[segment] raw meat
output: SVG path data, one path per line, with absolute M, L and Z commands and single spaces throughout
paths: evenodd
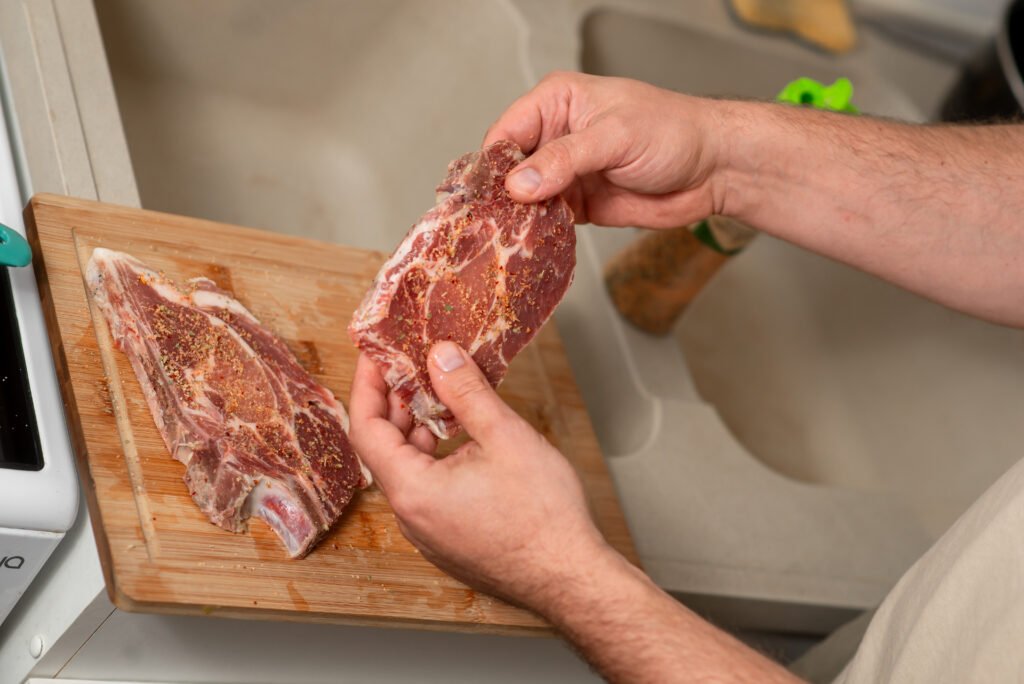
M 441 340 L 454 340 L 471 354 L 494 387 L 503 379 L 510 361 L 535 335 L 553 311 L 572 281 L 575 263 L 575 236 L 572 210 L 560 196 L 538 204 L 524 205 L 511 200 L 504 187 L 505 175 L 524 158 L 518 146 L 505 140 L 451 162 L 447 176 L 437 190 L 437 203 L 413 227 L 381 269 L 348 328 L 353 341 L 379 365 L 389 386 L 407 403 L 416 421 L 427 426 L 440 439 L 455 435 L 460 427 L 432 390 L 425 358 L 432 344 Z
M 92 296 L 107 320 L 114 342 L 129 357 L 155 422 L 171 454 L 186 466 L 184 478 L 193 500 L 214 524 L 233 532 L 243 531 L 250 515 L 263 519 L 279 536 L 292 557 L 303 557 L 339 517 L 357 489 L 369 485 L 370 477 L 347 440 L 348 417 L 342 405 L 298 364 L 291 351 L 230 294 L 205 278 L 190 279 L 182 289 L 129 255 L 100 248 L 93 252 L 86 272 Z

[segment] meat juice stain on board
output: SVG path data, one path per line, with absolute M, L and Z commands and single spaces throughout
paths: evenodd
M 229 292 L 235 292 L 235 287 L 231 271 L 228 267 L 215 263 L 207 263 L 203 264 L 204 275 L 215 283 L 220 288 Z
M 286 585 L 286 589 L 293 604 L 296 609 L 302 611 L 308 611 L 310 607 L 309 603 L 297 588 L 296 584 L 293 580 L 289 580 Z
M 305 369 L 311 374 L 320 376 L 326 372 L 318 348 L 314 342 L 307 340 L 299 340 L 288 345 Z

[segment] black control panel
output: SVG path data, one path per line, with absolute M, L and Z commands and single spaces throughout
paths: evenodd
M 27 470 L 39 470 L 44 466 L 35 415 L 14 305 L 9 273 L 7 268 L 0 268 L 0 468 Z M 37 340 L 38 345 L 48 345 L 47 339 Z

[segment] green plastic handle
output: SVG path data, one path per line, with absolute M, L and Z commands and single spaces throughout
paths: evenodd
M 31 250 L 29 244 L 19 233 L 0 223 L 0 266 L 21 267 L 27 266 L 31 261 Z
M 795 80 L 786 85 L 776 98 L 780 102 L 808 106 L 814 108 L 856 114 L 860 113 L 850 101 L 853 95 L 853 86 L 848 78 L 839 78 L 832 84 L 827 86 L 813 79 L 804 77 Z

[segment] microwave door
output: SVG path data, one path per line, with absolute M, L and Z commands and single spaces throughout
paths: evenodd
M 24 470 L 40 470 L 44 465 L 38 437 L 38 430 L 19 333 L 8 270 L 0 266 L 0 468 Z M 39 345 L 47 345 L 47 340 L 38 340 Z

